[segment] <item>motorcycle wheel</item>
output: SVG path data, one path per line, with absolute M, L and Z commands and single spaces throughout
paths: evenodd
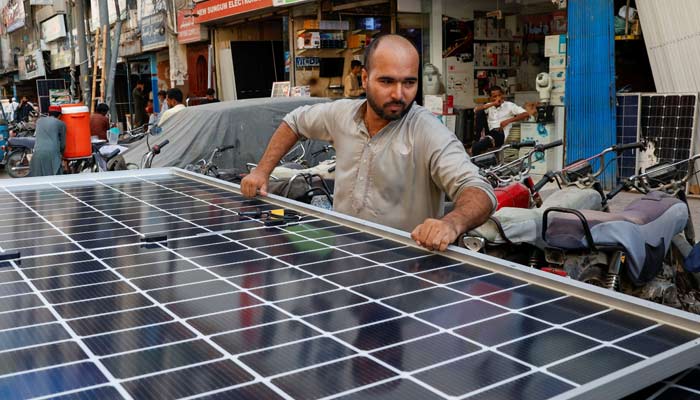
M 30 163 L 26 153 L 23 151 L 16 151 L 11 153 L 8 157 L 7 163 L 5 168 L 9 176 L 13 178 L 22 178 L 28 176 L 30 173 L 30 169 L 29 167 Z M 14 168 L 21 168 L 18 170 Z

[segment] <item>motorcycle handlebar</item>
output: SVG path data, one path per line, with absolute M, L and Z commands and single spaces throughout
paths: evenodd
M 539 192 L 546 184 L 552 181 L 553 177 L 554 176 L 552 172 L 547 172 L 533 187 L 533 191 L 535 192 Z
M 235 145 L 227 145 L 229 146 L 224 146 L 219 148 L 219 152 L 222 152 L 230 150 L 235 148 Z
M 168 143 L 169 145 L 169 140 L 165 140 L 159 144 L 153 146 L 152 150 L 154 154 L 159 154 L 163 147 L 165 147 Z
M 605 196 L 607 200 L 610 200 L 618 194 L 628 186 L 628 184 L 626 183 L 622 183 L 624 184 L 619 185 L 611 191 Z
M 627 150 L 637 149 L 641 150 L 645 150 L 646 148 L 646 142 L 642 141 L 643 142 L 637 142 L 612 146 L 613 151 L 617 153 L 621 153 Z
M 542 144 L 538 145 L 535 147 L 535 151 L 542 151 L 546 150 L 563 145 L 563 140 L 559 139 L 559 140 L 546 144 Z
M 536 142 L 532 140 L 525 140 L 527 141 L 516 142 L 511 144 L 510 147 L 515 149 L 519 149 L 523 147 L 534 147 L 536 146 Z

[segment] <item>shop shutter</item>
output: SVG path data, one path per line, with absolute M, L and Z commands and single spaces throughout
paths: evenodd
M 613 0 L 568 0 L 568 53 L 566 91 L 567 123 L 566 146 L 566 163 L 596 154 L 603 149 L 616 143 L 615 118 L 615 98 L 614 19 Z M 616 165 L 610 165 L 601 178 L 608 189 L 612 187 L 616 173 Z

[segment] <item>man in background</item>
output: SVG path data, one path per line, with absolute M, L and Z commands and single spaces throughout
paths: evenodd
M 102 140 L 107 140 L 107 132 L 110 127 L 110 123 L 107 115 L 109 111 L 109 107 L 105 103 L 101 103 L 97 105 L 95 112 L 90 117 L 90 126 L 91 136 L 95 136 Z
M 144 90 L 144 85 L 143 81 L 139 79 L 136 84 L 136 86 L 132 92 L 132 96 L 134 107 L 134 129 L 148 123 L 148 119 L 145 110 L 146 104 L 146 100 Z
M 505 100 L 503 90 L 497 86 L 493 86 L 489 89 L 490 97 L 490 102 L 482 105 L 477 106 L 474 110 L 476 115 L 477 125 L 477 132 L 480 136 L 480 139 L 472 145 L 471 153 L 472 157 L 481 154 L 492 148 L 498 148 L 502 146 L 510 131 L 512 123 L 527 119 L 531 116 L 525 109 L 511 102 Z M 482 130 L 480 125 L 485 125 Z M 485 118 L 486 123 L 482 123 Z
M 212 88 L 208 88 L 206 92 L 206 100 L 205 100 L 200 104 L 207 104 L 220 102 L 220 100 L 219 99 L 215 97 L 215 90 Z
M 36 140 L 30 165 L 31 176 L 46 176 L 62 174 L 61 162 L 66 143 L 66 126 L 64 122 L 58 119 L 61 115 L 61 106 L 49 106 L 49 117 L 42 117 L 37 120 L 35 134 Z
M 15 113 L 15 121 L 18 122 L 22 121 L 24 122 L 28 121 L 28 118 L 30 114 L 34 109 L 26 96 L 21 97 L 21 102 Z
M 357 77 L 359 76 L 362 70 L 362 65 L 360 61 L 356 60 L 351 60 L 351 68 L 349 73 L 344 79 L 344 97 L 349 98 L 358 98 L 366 92 L 358 83 Z
M 182 104 L 183 100 L 183 95 L 181 90 L 177 88 L 167 90 L 167 96 L 166 101 L 168 105 L 168 110 L 160 116 L 159 125 L 161 125 L 167 120 L 177 113 L 186 107 Z

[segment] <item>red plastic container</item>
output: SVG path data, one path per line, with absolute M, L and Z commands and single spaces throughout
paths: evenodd
M 69 104 L 62 106 L 62 114 L 61 119 L 66 125 L 66 146 L 64 152 L 64 158 L 75 158 L 88 157 L 92 154 L 92 150 L 90 128 L 90 115 L 89 108 L 81 104 Z

